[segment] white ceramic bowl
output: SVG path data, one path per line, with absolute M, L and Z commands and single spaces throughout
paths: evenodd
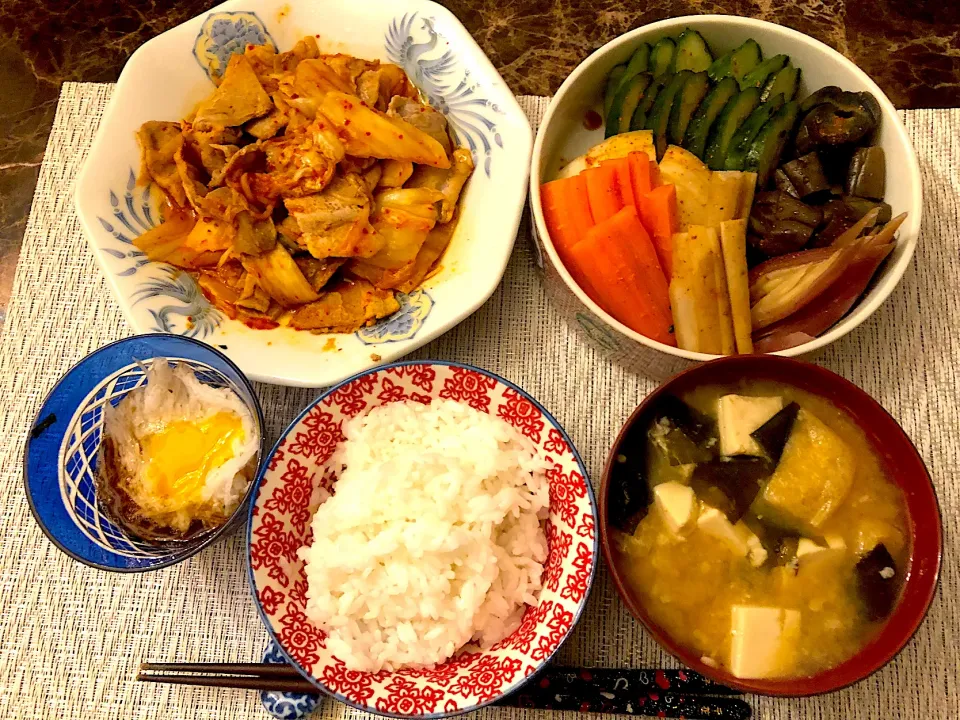
M 879 100 L 883 116 L 878 142 L 885 150 L 887 167 L 886 200 L 892 207 L 894 215 L 906 211 L 910 214 L 899 230 L 899 243 L 858 305 L 838 324 L 811 342 L 775 354 L 793 357 L 808 355 L 839 339 L 864 322 L 891 293 L 911 261 L 917 242 L 921 220 L 922 200 L 918 160 L 895 109 L 877 85 L 857 66 L 830 47 L 795 30 L 759 20 L 719 15 L 681 17 L 658 22 L 630 31 L 600 48 L 579 65 L 561 86 L 545 114 L 535 142 L 530 181 L 530 204 L 548 293 L 567 320 L 608 356 L 659 380 L 715 356 L 666 346 L 636 333 L 603 311 L 579 288 L 562 265 L 547 232 L 540 201 L 539 186 L 553 179 L 561 166 L 603 139 L 603 129 L 585 130 L 582 119 L 590 109 L 600 109 L 602 88 L 611 68 L 626 61 L 640 42 L 652 43 L 664 36 L 676 37 L 686 26 L 696 29 L 705 39 L 716 56 L 731 50 L 750 37 L 758 41 L 766 58 L 779 53 L 787 54 L 801 71 L 800 97 L 825 85 L 837 85 L 848 91 L 869 91 Z
M 130 325 L 139 333 L 158 331 L 189 335 L 222 349 L 250 378 L 266 382 L 315 387 L 330 385 L 384 361 L 395 360 L 447 331 L 478 309 L 497 287 L 512 250 L 523 206 L 532 142 L 530 125 L 508 88 L 466 30 L 448 10 L 428 0 L 369 0 L 361 3 L 349 0 L 232 0 L 145 43 L 124 68 L 76 186 L 76 208 L 93 251 Z M 401 64 L 430 102 L 445 112 L 461 143 L 473 150 L 477 168 L 462 198 L 462 216 L 448 251 L 441 260 L 442 269 L 419 290 L 401 298 L 401 310 L 374 326 L 350 335 L 314 335 L 289 329 L 255 330 L 227 318 L 208 303 L 191 277 L 164 264 L 149 262 L 130 241 L 158 221 L 157 199 L 133 182 L 140 163 L 135 131 L 148 119 L 179 120 L 214 87 L 207 73 L 249 43 L 273 42 L 283 52 L 306 34 L 315 34 L 322 52 L 339 52 Z

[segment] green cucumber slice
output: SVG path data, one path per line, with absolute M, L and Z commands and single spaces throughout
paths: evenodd
M 799 113 L 799 103 L 792 101 L 784 104 L 761 129 L 752 143 L 745 157 L 744 170 L 757 173 L 757 189 L 763 189 L 774 171 L 778 166 L 782 152 L 796 123 Z
M 724 170 L 744 170 L 747 156 L 753 142 L 763 127 L 784 104 L 784 98 L 779 95 L 758 106 L 744 122 L 734 135 L 731 141 L 724 164 Z
M 756 88 L 749 88 L 737 93 L 727 104 L 714 124 L 709 134 L 704 159 L 707 165 L 713 170 L 723 170 L 730 144 L 734 135 L 742 124 L 759 105 L 760 90 Z
M 656 77 L 669 72 L 672 66 L 676 48 L 675 42 L 670 37 L 663 37 L 653 47 L 651 51 L 650 62 L 650 67 L 652 74 Z
M 709 76 L 716 82 L 726 77 L 733 77 L 739 82 L 744 76 L 755 68 L 762 61 L 762 53 L 759 45 L 752 39 L 747 39 L 742 45 L 717 59 L 707 70 Z
M 668 126 L 668 138 L 671 144 L 679 145 L 683 139 L 691 119 L 694 113 L 700 105 L 707 93 L 710 85 L 708 77 L 705 71 L 696 72 L 689 77 L 676 97 L 672 106 Z
M 680 35 L 676 42 L 676 51 L 674 56 L 673 67 L 674 71 L 690 70 L 694 72 L 705 72 L 713 61 L 713 57 L 705 40 L 697 31 L 687 27 Z
M 641 73 L 629 79 L 623 83 L 615 96 L 606 120 L 605 136 L 609 137 L 629 130 L 632 117 L 646 89 L 652 81 L 652 76 L 648 73 Z
M 722 79 L 712 88 L 698 108 L 686 130 L 681 146 L 703 160 L 706 149 L 709 133 L 713 125 L 727 104 L 738 92 L 738 85 L 735 78 L 729 76 Z

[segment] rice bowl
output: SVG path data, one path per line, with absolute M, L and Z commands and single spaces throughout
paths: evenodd
M 464 365 L 435 361 L 415 361 L 391 364 L 357 376 L 327 391 L 306 409 L 282 435 L 265 462 L 255 483 L 248 531 L 249 577 L 256 605 L 267 630 L 283 657 L 318 689 L 357 709 L 392 717 L 448 717 L 482 708 L 517 690 L 549 661 L 568 637 L 583 612 L 595 574 L 598 550 L 593 493 L 584 467 L 570 439 L 549 412 L 517 386 L 486 371 Z M 486 648 L 470 645 L 445 662 L 434 665 L 406 666 L 396 670 L 351 671 L 325 631 L 309 618 L 308 576 L 298 550 L 316 540 L 310 521 L 320 506 L 340 493 L 342 462 L 334 455 L 350 430 L 352 419 L 385 405 L 409 400 L 430 404 L 449 399 L 487 415 L 503 419 L 532 444 L 543 459 L 549 504 L 543 527 L 547 549 L 537 603 L 524 608 L 519 625 L 510 635 Z M 362 499 L 367 507 L 375 502 L 368 491 Z

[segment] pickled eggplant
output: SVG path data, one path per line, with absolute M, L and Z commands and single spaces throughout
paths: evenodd
M 801 121 L 796 142 L 797 152 L 802 155 L 819 148 L 830 148 L 859 142 L 875 130 L 878 124 L 872 112 L 857 93 L 843 92 L 815 106 Z
M 782 165 L 781 169 L 797 192 L 797 197 L 804 198 L 815 193 L 828 190 L 830 186 L 819 157 L 816 153 L 809 153 Z
M 771 209 L 773 218 L 779 220 L 790 220 L 797 221 L 815 228 L 823 221 L 823 212 L 820 208 L 809 205 L 785 193 L 777 191 L 765 191 L 756 194 L 753 209 Z
M 886 173 L 884 152 L 881 146 L 859 147 L 854 153 L 848 171 L 845 190 L 849 195 L 876 200 L 882 200 L 885 193 L 885 181 Z
M 784 191 L 768 191 L 757 194 L 748 223 L 751 234 L 748 240 L 753 247 L 768 256 L 777 256 L 797 251 L 805 247 L 810 240 L 815 229 L 822 220 L 822 213 L 819 208 L 807 205 Z
M 801 102 L 800 107 L 801 113 L 807 113 L 816 106 L 824 102 L 832 99 L 840 95 L 843 91 L 837 86 L 826 86 L 819 89 L 808 96 Z
M 800 198 L 799 192 L 789 177 L 784 171 L 783 168 L 778 168 L 774 173 L 774 180 L 775 186 L 779 191 L 784 192 L 796 198 Z

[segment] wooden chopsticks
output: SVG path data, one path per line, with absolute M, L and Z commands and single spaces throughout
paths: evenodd
M 731 696 L 740 693 L 689 670 L 646 670 L 594 668 L 568 668 L 547 665 L 535 681 L 496 703 L 503 706 L 549 710 L 564 710 L 710 720 L 749 720 L 752 709 L 744 700 Z M 136 680 L 148 682 L 268 691 L 317 694 L 322 692 L 289 665 L 258 663 L 143 663 Z

